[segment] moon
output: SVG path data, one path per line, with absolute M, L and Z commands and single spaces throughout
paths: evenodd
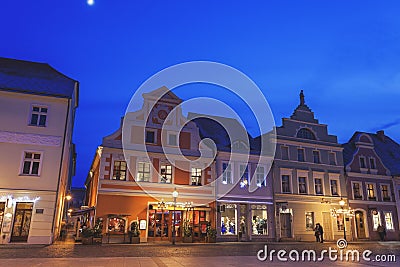
M 94 0 L 87 0 L 87 4 L 91 6 L 94 5 Z

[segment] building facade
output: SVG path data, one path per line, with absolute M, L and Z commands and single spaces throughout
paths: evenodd
M 20 242 L 31 244 L 50 244 L 59 236 L 62 220 L 65 215 L 63 210 L 66 191 L 73 172 L 73 166 L 74 147 L 72 143 L 72 135 L 75 115 L 75 111 L 78 105 L 78 82 L 65 76 L 46 64 L 4 58 L 0 58 L 0 180 L 0 208 L 1 244 Z
M 273 180 L 276 222 L 276 234 L 277 240 L 315 240 L 314 231 L 316 223 L 320 223 L 324 227 L 324 240 L 333 240 L 344 236 L 344 227 L 350 230 L 350 221 L 346 221 L 342 215 L 332 216 L 331 209 L 340 209 L 339 202 L 342 198 L 347 204 L 347 197 L 343 169 L 342 147 L 338 144 L 337 137 L 328 134 L 327 125 L 320 124 L 309 107 L 305 103 L 303 90 L 300 94 L 300 103 L 294 111 L 290 118 L 283 118 L 281 126 L 276 128 L 277 142 L 276 153 L 271 175 Z
M 373 240 L 379 240 L 377 229 L 380 224 L 386 228 L 386 240 L 399 240 L 399 228 L 398 209 L 396 201 L 396 193 L 397 189 L 395 174 L 398 169 L 400 157 L 396 158 L 400 151 L 400 146 L 387 136 L 381 130 L 375 134 L 371 133 L 356 132 L 347 143 L 343 145 L 344 149 L 344 160 L 347 182 L 347 188 L 350 206 L 354 209 L 354 218 L 352 226 L 355 239 L 360 240 L 366 239 Z
M 201 137 L 213 140 L 216 147 L 216 155 L 214 163 L 215 169 L 215 182 L 217 213 L 216 212 L 217 241 L 270 241 L 275 239 L 275 226 L 272 183 L 272 179 L 267 177 L 271 166 L 273 155 L 268 155 L 261 153 L 260 144 L 251 137 L 243 126 L 236 119 L 215 116 L 194 114 L 189 114 L 189 118 L 193 120 L 199 128 Z
M 127 234 L 133 222 L 140 222 L 141 242 L 149 242 L 161 240 L 168 241 L 181 241 L 185 230 L 189 227 L 194 241 L 205 240 L 207 225 L 214 226 L 215 202 L 215 193 L 211 175 L 213 166 L 211 160 L 211 151 L 200 143 L 199 131 L 194 122 L 190 122 L 183 116 L 179 104 L 183 101 L 165 87 L 143 94 L 144 102 L 142 108 L 134 112 L 127 113 L 121 127 L 114 133 L 103 138 L 102 145 L 97 149 L 86 184 L 88 195 L 88 207 L 96 206 L 96 218 L 103 218 L 103 232 L 110 237 Z M 179 193 L 175 200 L 172 194 L 175 189 Z M 175 228 L 175 239 L 172 235 Z

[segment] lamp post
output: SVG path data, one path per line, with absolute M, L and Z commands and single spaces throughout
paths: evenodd
M 175 187 L 175 189 L 172 193 L 174 205 L 173 221 L 172 236 L 172 244 L 175 245 L 175 237 L 176 235 L 175 230 L 176 214 L 176 200 L 178 196 L 178 192 Z
M 66 213 L 66 220 L 65 229 L 65 233 L 61 233 L 65 235 L 64 238 L 67 234 L 67 232 L 69 228 L 69 216 L 71 215 L 70 210 L 70 202 L 72 198 L 72 196 L 70 192 L 68 192 L 65 197 L 66 201 L 67 201 L 66 210 L 65 215 Z
M 344 235 L 343 237 L 346 241 L 346 214 L 349 218 L 353 216 L 353 211 L 350 207 L 347 209 L 344 208 L 346 202 L 341 198 L 339 202 L 340 209 L 336 210 L 335 208 L 331 210 L 332 216 L 337 217 L 338 214 L 343 214 L 343 229 Z

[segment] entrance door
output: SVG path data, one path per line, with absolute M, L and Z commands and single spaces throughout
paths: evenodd
M 359 239 L 364 239 L 366 238 L 365 229 L 365 224 L 364 215 L 362 211 L 356 211 L 355 214 L 355 222 L 356 226 L 357 236 Z
M 32 215 L 33 203 L 17 203 L 12 232 L 11 238 L 11 242 L 27 242 L 29 234 L 31 219 Z
M 322 226 L 324 231 L 323 236 L 324 240 L 333 240 L 332 227 L 332 216 L 330 212 L 322 212 L 323 218 Z
M 289 213 L 282 213 L 280 214 L 281 232 L 281 237 L 284 238 L 290 238 L 292 237 L 291 224 L 291 214 Z

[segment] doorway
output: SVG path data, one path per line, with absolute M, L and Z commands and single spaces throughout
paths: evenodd
M 281 237 L 284 238 L 290 238 L 292 237 L 291 220 L 291 213 L 280 213 L 281 234 Z
M 27 242 L 29 234 L 30 226 L 32 215 L 33 203 L 20 203 L 22 202 L 16 204 L 16 210 L 14 218 L 13 228 L 12 229 L 11 242 Z
M 174 222 L 174 212 L 170 210 L 149 210 L 148 227 L 148 235 L 149 241 L 172 241 L 172 233 L 173 229 L 172 225 Z M 176 214 L 175 225 L 176 237 L 179 238 L 181 237 L 181 211 L 176 210 L 175 213 Z
M 357 238 L 360 239 L 364 239 L 366 238 L 365 227 L 365 222 L 364 213 L 361 211 L 356 211 L 355 214 L 355 221 L 357 234 Z
M 332 221 L 332 216 L 330 212 L 322 212 L 323 222 L 322 221 L 322 226 L 324 230 L 323 236 L 324 240 L 333 240 Z

